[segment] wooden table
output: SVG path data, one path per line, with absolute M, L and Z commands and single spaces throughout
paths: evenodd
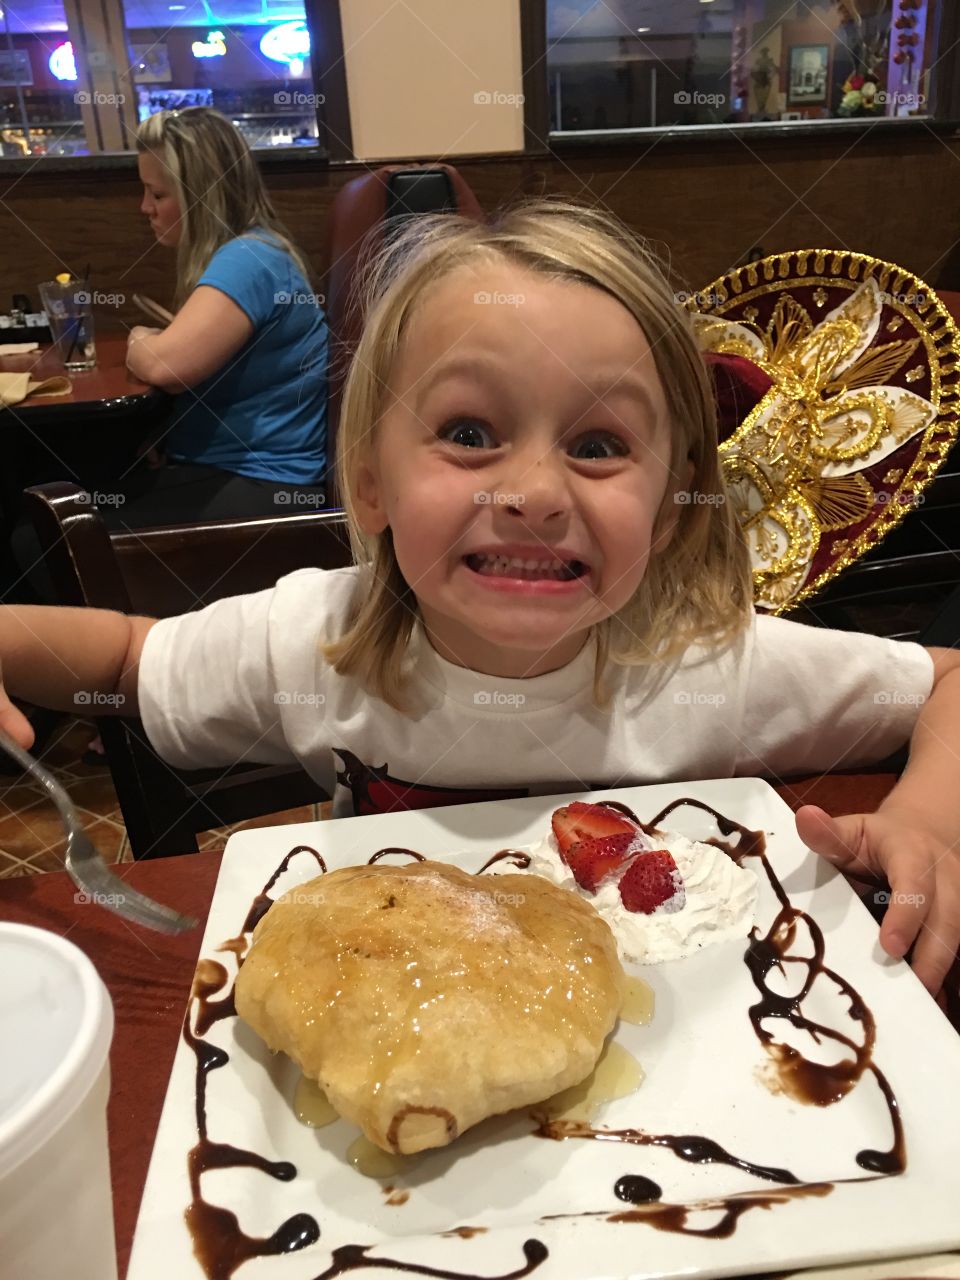
M 112 1086 L 109 1108 L 110 1145 L 120 1275 L 125 1275 L 141 1195 L 202 936 L 202 927 L 172 940 L 131 926 L 112 914 L 75 903 L 73 885 L 62 872 L 0 881 L 0 918 L 46 928 L 67 937 L 91 957 L 112 995 L 117 1024 L 111 1056 Z M 133 886 L 205 922 L 220 866 L 220 854 L 207 853 L 139 863 L 122 872 Z M 875 808 L 896 780 L 892 775 L 831 775 L 777 786 L 778 792 L 793 809 L 804 803 L 818 803 L 835 815 Z M 885 1264 L 879 1271 L 868 1267 L 862 1278 L 927 1275 L 960 1278 L 960 1254 L 903 1269 L 903 1264 Z M 844 1277 L 860 1277 L 861 1268 L 845 1268 Z
M 28 397 L 9 411 L 27 421 L 60 417 L 67 421 L 81 414 L 99 413 L 107 416 L 139 409 L 163 396 L 158 390 L 134 378 L 126 368 L 126 333 L 107 333 L 96 337 L 97 367 L 88 371 L 66 373 L 55 347 L 50 345 L 41 346 L 37 352 L 13 356 L 0 356 L 0 372 L 30 372 L 36 380 L 67 376 L 72 384 L 70 393 L 57 398 Z

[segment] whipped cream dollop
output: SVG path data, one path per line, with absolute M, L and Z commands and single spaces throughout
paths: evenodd
M 623 960 L 649 964 L 684 958 L 711 944 L 746 938 L 753 923 L 759 887 L 758 876 L 750 869 L 739 865 L 717 846 L 689 840 L 676 832 L 657 832 L 643 839 L 644 848 L 669 850 L 684 881 L 686 901 L 678 911 L 671 900 L 650 914 L 628 911 L 623 905 L 616 876 L 600 886 L 596 895 L 580 888 L 568 866 L 561 859 L 555 837 L 551 832 L 543 842 L 525 849 L 531 858 L 529 870 L 575 892 L 592 904 L 611 927 Z

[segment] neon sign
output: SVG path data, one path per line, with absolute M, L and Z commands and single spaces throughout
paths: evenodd
M 210 32 L 206 41 L 194 41 L 191 46 L 193 56 L 197 58 L 210 58 L 224 56 L 226 52 L 225 38 L 222 31 L 216 30 Z
M 269 30 L 261 39 L 259 47 L 264 56 L 272 60 L 288 64 L 290 74 L 295 77 L 304 74 L 304 63 L 310 52 L 310 34 L 304 20 L 298 20 L 281 24 Z
M 55 47 L 48 60 L 49 69 L 56 79 L 60 81 L 76 81 L 78 77 L 73 47 L 71 42 L 67 41 L 62 43 Z

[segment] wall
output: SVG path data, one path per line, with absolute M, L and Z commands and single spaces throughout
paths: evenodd
M 938 137 L 923 127 L 891 137 L 873 130 L 785 140 L 769 135 L 751 137 L 749 144 L 734 139 L 637 142 L 633 148 L 569 151 L 552 158 L 463 159 L 457 164 L 487 211 L 522 195 L 561 193 L 604 204 L 663 247 L 681 281 L 702 287 L 760 244 L 767 253 L 798 247 L 848 247 L 898 262 L 936 286 L 960 288 L 960 262 L 955 261 L 960 224 L 960 139 Z M 155 245 L 138 208 L 140 191 L 134 170 L 80 170 L 71 174 L 46 174 L 40 161 L 23 177 L 0 179 L 0 304 L 7 308 L 12 292 L 36 293 L 35 284 L 64 268 L 80 273 L 90 261 L 92 286 L 106 292 L 145 293 L 167 304 L 173 289 L 173 255 Z M 322 270 L 327 212 L 338 189 L 364 167 L 286 171 L 272 163 L 265 170 L 268 186 L 280 213 L 317 268 Z M 101 323 L 137 323 L 140 317 L 129 303 L 118 311 L 101 311 Z
M 447 0 L 418 0 L 416 10 L 404 3 L 385 7 L 382 0 L 341 0 L 341 16 L 355 155 L 363 159 L 404 157 L 416 154 L 453 156 L 466 154 L 517 152 L 524 147 L 523 110 L 516 100 L 522 90 L 518 0 L 485 0 L 479 4 L 454 4 Z M 494 100 L 475 103 L 476 94 L 490 95 Z

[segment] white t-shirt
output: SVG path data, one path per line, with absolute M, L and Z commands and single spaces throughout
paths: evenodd
M 139 708 L 149 739 L 161 757 L 178 768 L 227 767 L 239 762 L 299 763 L 328 791 L 335 792 L 334 816 L 523 796 L 740 775 L 770 778 L 878 762 L 907 741 L 934 679 L 931 658 L 920 645 L 822 629 L 759 615 L 734 645 L 718 656 L 693 648 L 671 668 L 609 666 L 607 682 L 613 693 L 608 710 L 593 705 L 594 645 L 588 643 L 569 665 L 537 678 L 507 679 L 460 668 L 440 658 L 418 624 L 409 655 L 418 711 L 408 718 L 331 669 L 318 644 L 342 634 L 354 591 L 362 588 L 357 567 L 332 570 L 306 569 L 286 576 L 268 591 L 219 601 L 197 612 L 158 622 L 146 639 L 139 670 Z

